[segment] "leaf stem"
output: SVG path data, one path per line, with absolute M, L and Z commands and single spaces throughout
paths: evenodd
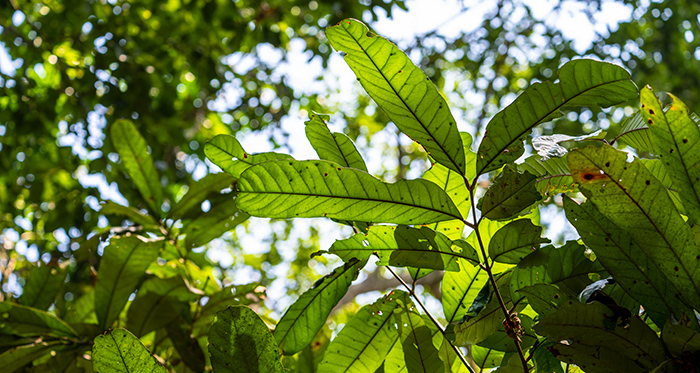
M 388 266 L 386 267 L 392 274 L 408 291 L 411 296 L 420 306 L 433 323 L 435 324 L 438 329 L 443 335 L 444 340 L 448 342 L 460 359 L 465 367 L 469 370 L 470 373 L 475 373 L 471 366 L 463 355 L 460 349 L 456 346 L 447 338 L 446 333 L 444 328 L 434 317 L 427 309 L 426 307 L 418 297 L 413 288 L 406 283 L 401 277 Z

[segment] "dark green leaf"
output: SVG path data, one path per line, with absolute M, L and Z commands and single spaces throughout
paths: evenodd
M 209 299 L 200 312 L 199 317 L 194 324 L 195 330 L 202 331 L 202 335 L 208 333 L 209 327 L 216 313 L 224 309 L 230 305 L 247 305 L 259 302 L 265 298 L 265 287 L 256 282 L 244 285 L 232 285 L 224 288 L 210 296 Z M 198 338 L 201 335 L 197 334 Z
M 639 247 L 631 235 L 617 227 L 612 221 L 604 216 L 589 202 L 580 205 L 567 197 L 564 200 L 564 207 L 568 219 L 576 228 L 587 246 L 593 250 L 602 265 L 623 288 L 627 292 L 642 305 L 653 321 L 658 325 L 663 325 L 671 314 L 679 317 L 682 310 L 690 311 L 680 300 L 680 295 L 668 278 L 659 268 Z
M 637 97 L 637 88 L 631 80 L 629 73 L 620 67 L 609 63 L 584 59 L 577 59 L 567 63 L 559 69 L 559 83 L 546 82 L 533 84 L 510 105 L 494 116 L 487 126 L 487 131 L 478 151 L 477 168 L 478 175 L 497 169 L 507 163 L 515 161 L 523 154 L 525 138 L 535 126 L 552 120 L 561 116 L 560 110 L 566 107 L 587 106 L 595 106 L 608 107 Z
M 224 189 L 232 186 L 236 179 L 225 173 L 208 174 L 197 182 L 190 184 L 187 192 L 173 207 L 168 214 L 168 218 L 175 220 L 180 218 L 193 208 L 199 205 L 206 200 L 208 195 L 213 193 L 217 193 Z
M 125 170 L 136 186 L 144 199 L 153 212 L 160 214 L 163 200 L 163 193 L 159 177 L 148 149 L 146 142 L 130 120 L 121 119 L 112 124 L 110 133 L 112 142 L 119 155 Z
M 165 279 L 153 278 L 144 282 L 139 291 L 136 297 L 130 306 L 127 315 L 127 328 L 139 338 L 151 331 L 164 327 L 177 318 L 179 313 L 183 307 L 183 302 L 192 302 L 196 300 L 196 295 L 190 292 L 184 281 L 179 277 Z
M 203 351 L 198 342 L 192 335 L 190 332 L 190 324 L 181 318 L 177 318 L 176 322 L 172 322 L 167 325 L 166 329 L 168 336 L 184 364 L 194 372 L 201 372 L 205 371 L 206 360 Z
M 95 338 L 92 354 L 93 366 L 96 372 L 123 373 L 167 373 L 167 371 L 135 336 L 125 329 L 120 328 L 108 331 L 104 334 Z
M 318 154 L 319 158 L 335 162 L 344 167 L 349 167 L 359 169 L 367 172 L 367 168 L 364 161 L 351 139 L 342 133 L 331 133 L 326 124 L 328 116 L 317 114 L 310 114 L 310 120 L 306 122 L 305 132 L 309 141 Z
M 680 196 L 687 213 L 694 221 L 700 221 L 700 150 L 694 147 L 700 143 L 700 129 L 695 121 L 691 119 L 688 107 L 681 101 L 673 95 L 669 94 L 672 99 L 672 105 L 665 111 L 649 86 L 642 88 L 640 95 L 642 106 L 641 113 L 651 132 L 651 138 L 659 157 L 663 162 L 674 183 L 680 191 Z
M 695 243 L 691 229 L 676 209 L 664 186 L 638 160 L 631 163 L 626 162 L 627 154 L 606 145 L 600 148 L 586 148 L 574 151 L 569 154 L 569 164 L 572 174 L 580 189 L 591 201 L 600 213 L 609 219 L 613 224 L 627 232 L 642 250 L 671 282 L 687 304 L 700 309 L 700 250 Z
M 67 274 L 64 269 L 57 266 L 47 265 L 43 265 L 40 267 L 36 267 L 32 269 L 23 290 L 22 294 L 17 301 L 23 305 L 32 307 L 37 309 L 46 310 L 54 303 L 57 294 L 62 288 Z
M 481 370 L 485 369 L 494 368 L 500 366 L 505 354 L 503 351 L 498 351 L 476 345 L 470 347 L 471 356 L 474 362 Z
M 652 152 L 654 148 L 650 135 L 650 131 L 643 118 L 641 112 L 637 112 L 625 121 L 620 134 L 613 142 L 620 140 L 627 144 L 639 152 Z
M 398 338 L 398 332 L 394 323 L 393 312 L 397 305 L 396 300 L 389 297 L 383 297 L 373 304 L 362 307 L 343 328 L 331 342 L 327 349 L 323 359 L 318 368 L 319 372 L 344 372 L 355 373 L 373 372 L 382 365 L 383 361 Z M 400 296 L 401 292 L 394 292 L 392 297 Z
M 274 332 L 275 339 L 285 355 L 292 355 L 300 351 L 309 344 L 317 333 L 325 323 L 331 311 L 346 293 L 350 285 L 357 277 L 361 269 L 367 261 L 351 258 L 346 264 L 337 268 L 330 274 L 317 281 L 312 288 L 303 293 L 299 298 L 285 313 L 280 320 Z
M 66 346 L 60 341 L 44 341 L 20 346 L 4 351 L 0 356 L 0 365 L 3 373 L 10 373 L 18 371 L 34 361 L 54 351 L 54 353 L 66 348 Z
M 511 264 L 517 264 L 524 257 L 540 246 L 541 243 L 546 243 L 551 242 L 547 239 L 541 237 L 542 227 L 534 225 L 529 219 L 520 219 L 511 222 L 497 231 L 491 239 L 489 245 L 489 256 L 493 261 Z
M 0 335 L 12 335 L 22 337 L 50 336 L 59 337 L 74 337 L 78 334 L 66 323 L 52 314 L 41 310 L 5 301 L 0 303 Z
M 399 301 L 399 305 L 394 313 L 396 318 L 400 338 L 397 344 L 401 343 L 408 372 L 414 373 L 444 372 L 444 363 L 441 361 L 436 348 L 433 344 L 433 334 L 421 316 L 416 312 L 415 307 L 411 301 L 407 293 L 404 298 Z
M 523 163 L 518 166 L 518 170 L 527 171 L 537 176 L 536 187 L 540 194 L 545 195 L 555 195 L 559 193 L 571 192 L 576 191 L 577 187 L 572 178 L 569 171 L 566 159 L 566 155 L 560 158 L 552 158 L 542 162 L 536 154 L 525 159 Z
M 312 217 L 325 217 L 343 220 L 405 224 L 425 224 L 445 220 L 462 219 L 460 213 L 444 191 L 434 184 L 423 179 L 409 180 L 402 180 L 392 184 L 382 182 L 371 175 L 356 169 L 339 167 L 336 163 L 326 161 L 270 161 L 252 167 L 242 174 L 238 184 L 239 191 L 236 203 L 240 209 L 254 216 L 277 218 Z
M 376 35 L 370 36 L 367 27 L 357 20 L 346 19 L 334 26 L 326 29 L 326 36 L 336 50 L 344 52 L 344 59 L 355 73 L 358 79 L 367 92 L 388 115 L 398 128 L 415 141 L 422 145 L 436 161 L 461 174 L 465 174 L 465 158 L 456 123 L 447 104 L 434 85 L 418 67 L 413 64 L 406 54 L 388 40 Z
M 211 207 L 209 211 L 196 219 L 186 223 L 181 232 L 185 237 L 185 246 L 188 250 L 197 247 L 202 246 L 214 239 L 218 238 L 225 233 L 234 229 L 235 227 L 248 219 L 249 215 L 238 210 L 235 199 L 231 198 L 221 203 Z
M 114 237 L 110 240 L 110 244 L 106 247 L 98 269 L 97 282 L 95 286 L 95 311 L 101 327 L 106 330 L 117 318 L 148 267 L 156 259 L 163 244 L 162 240 L 153 240 L 134 235 L 130 236 Z
M 544 348 L 537 348 L 532 355 L 534 358 L 535 365 L 538 372 L 559 373 L 564 373 L 561 363 L 550 351 Z
M 330 253 L 337 255 L 345 261 L 355 258 L 366 260 L 374 253 L 380 258 L 376 265 L 390 265 L 399 267 L 403 266 L 441 270 L 458 271 L 459 269 L 456 259 L 461 258 L 476 260 L 476 252 L 470 245 L 463 241 L 456 245 L 444 235 L 425 227 L 415 228 L 404 226 L 371 226 L 365 234 L 357 234 L 350 238 L 336 241 L 329 250 Z
M 676 358 L 679 358 L 689 354 L 697 353 L 700 349 L 700 333 L 670 318 L 663 327 L 661 337 L 666 347 L 671 355 Z
M 554 341 L 571 341 L 566 344 L 558 343 L 549 349 L 558 358 L 567 362 L 573 362 L 587 372 L 608 372 L 613 371 L 636 372 L 648 372 L 657 366 L 666 359 L 663 345 L 655 333 L 636 315 L 630 317 L 628 321 L 617 319 L 609 308 L 598 302 L 587 304 L 574 302 L 541 319 L 535 327 L 538 334 L 543 335 Z
M 204 152 L 207 157 L 210 161 L 235 178 L 240 178 L 241 174 L 248 168 L 256 164 L 272 160 L 289 159 L 293 159 L 290 155 L 271 152 L 267 153 L 253 154 L 247 154 L 235 136 L 227 135 L 218 135 L 213 138 L 205 145 Z
M 209 336 L 209 351 L 213 370 L 218 373 L 235 372 L 245 373 L 254 372 L 282 373 L 284 371 L 274 338 L 266 325 L 254 311 L 244 306 L 231 306 L 226 309 L 218 312 L 212 324 Z
M 130 220 L 137 224 L 145 226 L 153 226 L 158 224 L 151 216 L 144 214 L 140 211 L 135 208 L 131 207 L 123 206 L 112 201 L 107 201 L 102 203 L 99 213 L 106 215 L 114 215 L 121 216 Z
M 495 180 L 493 184 L 488 188 L 485 195 L 479 202 L 477 207 L 481 210 L 482 216 L 492 220 L 504 220 L 512 218 L 536 202 L 542 199 L 542 197 L 535 187 L 537 177 L 529 172 L 520 173 L 513 167 L 508 166 L 503 171 Z

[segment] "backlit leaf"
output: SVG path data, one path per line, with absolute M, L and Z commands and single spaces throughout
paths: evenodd
M 406 365 L 408 372 L 427 373 L 433 372 L 438 373 L 444 372 L 445 369 L 444 364 L 440 359 L 437 348 L 433 344 L 432 331 L 426 324 L 421 315 L 416 312 L 415 307 L 406 293 L 405 299 L 399 301 L 399 305 L 394 313 L 396 318 L 400 339 L 396 343 L 401 344 L 404 353 Z
M 518 165 L 518 170 L 527 171 L 537 176 L 536 187 L 540 194 L 545 195 L 555 195 L 561 193 L 577 191 L 577 187 L 571 176 L 566 159 L 566 155 L 559 158 L 552 158 L 545 161 L 541 161 L 539 155 L 534 155 L 525 159 L 523 163 Z
M 559 83 L 546 82 L 533 84 L 510 105 L 494 116 L 487 126 L 487 131 L 477 153 L 477 174 L 482 174 L 496 169 L 519 158 L 524 152 L 524 140 L 535 126 L 552 120 L 562 115 L 560 110 L 567 107 L 586 106 L 595 106 L 608 107 L 637 97 L 637 88 L 631 80 L 628 72 L 620 67 L 609 63 L 584 59 L 579 59 L 568 62 L 559 69 Z
M 219 192 L 224 189 L 232 186 L 232 184 L 237 180 L 227 173 L 213 173 L 207 175 L 198 181 L 191 184 L 187 192 L 173 207 L 168 214 L 168 218 L 176 220 L 180 218 L 190 210 L 199 205 L 206 200 L 208 195 Z
M 337 163 L 344 167 L 349 167 L 367 171 L 365 163 L 351 139 L 346 135 L 342 133 L 331 133 L 327 126 L 326 121 L 329 117 L 318 114 L 311 114 L 309 121 L 305 122 L 306 124 L 305 130 L 307 138 L 316 151 L 320 159 L 332 161 Z
M 137 224 L 145 226 L 153 226 L 158 223 L 150 216 L 143 213 L 137 209 L 133 207 L 120 205 L 112 201 L 107 201 L 101 204 L 100 214 L 109 215 L 114 215 L 121 216 L 130 220 Z
M 236 202 L 232 197 L 222 203 L 212 206 L 210 210 L 197 218 L 187 223 L 183 228 L 181 233 L 185 235 L 185 247 L 188 249 L 205 245 L 212 240 L 219 237 L 225 233 L 234 229 L 234 228 L 248 219 L 249 215 L 239 210 L 236 206 Z
M 39 267 L 34 267 L 31 271 L 31 276 L 28 277 L 22 293 L 18 300 L 20 304 L 43 310 L 48 309 L 55 300 L 58 292 L 63 288 L 63 284 L 67 274 L 65 270 L 57 266 L 47 265 L 43 265 Z
M 243 171 L 256 164 L 272 160 L 289 159 L 293 159 L 290 155 L 278 153 L 270 152 L 255 154 L 250 154 L 245 151 L 238 140 L 234 136 L 221 134 L 214 137 L 205 145 L 204 150 L 205 155 L 210 161 L 235 178 L 239 178 Z
M 482 216 L 492 220 L 504 220 L 514 218 L 519 213 L 543 198 L 534 186 L 537 180 L 536 176 L 527 171 L 520 173 L 513 167 L 509 166 L 497 177 L 487 190 L 485 195 L 479 202 L 477 207 L 481 210 Z
M 355 73 L 359 81 L 368 93 L 387 114 L 398 128 L 412 139 L 422 145 L 436 161 L 461 174 L 465 173 L 465 158 L 456 123 L 445 100 L 440 94 L 435 86 L 419 68 L 413 64 L 406 54 L 395 45 L 382 37 L 370 34 L 366 26 L 355 19 L 346 19 L 334 26 L 326 29 L 326 35 L 334 49 L 344 52 L 344 59 Z
M 13 303 L 8 301 L 0 302 L 0 335 L 11 335 L 21 337 L 51 336 L 56 337 L 77 337 L 76 331 L 64 321 L 49 313 L 38 309 Z
M 104 334 L 95 338 L 92 354 L 93 366 L 96 372 L 125 373 L 164 373 L 168 372 L 136 337 L 125 329 L 120 328 L 108 331 Z
M 41 341 L 39 342 L 15 347 L 2 352 L 0 355 L 0 366 L 2 369 L 3 373 L 10 373 L 18 371 L 26 366 L 52 352 L 56 353 L 68 347 L 60 341 Z
M 516 264 L 524 257 L 540 246 L 541 243 L 548 243 L 549 240 L 541 237 L 542 227 L 534 225 L 529 219 L 520 219 L 509 223 L 497 231 L 491 239 L 489 245 L 489 256 L 493 261 L 511 264 Z
M 254 216 L 277 218 L 312 217 L 325 217 L 343 220 L 405 224 L 425 224 L 445 220 L 462 219 L 460 213 L 444 191 L 434 184 L 426 180 L 401 180 L 392 184 L 382 182 L 369 174 L 357 169 L 340 167 L 335 163 L 327 161 L 272 161 L 253 166 L 242 174 L 238 184 L 239 191 L 236 203 L 240 209 Z
M 625 121 L 622 127 L 620 135 L 611 142 L 611 144 L 618 141 L 622 141 L 630 146 L 639 152 L 651 152 L 655 149 L 650 136 L 650 131 L 643 118 L 641 112 L 637 112 Z

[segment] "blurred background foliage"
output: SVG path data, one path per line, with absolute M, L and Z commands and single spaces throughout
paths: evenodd
M 294 141 L 310 111 L 332 113 L 331 125 L 352 137 L 369 160 L 370 172 L 386 180 L 419 176 L 426 167 L 425 153 L 398 131 L 365 95 L 348 70 L 332 67 L 343 62 L 324 37 L 323 28 L 349 16 L 364 20 L 371 27 L 392 27 L 391 19 L 417 5 L 421 1 L 191 0 L 8 0 L 0 4 L 0 90 L 0 301 L 19 297 L 30 274 L 41 262 L 65 270 L 67 278 L 52 307 L 60 314 L 92 285 L 100 251 L 96 238 L 120 229 L 138 229 L 138 225 L 122 216 L 101 214 L 101 203 L 109 199 L 156 216 L 118 166 L 118 157 L 106 135 L 111 124 L 121 118 L 132 119 L 148 143 L 166 193 L 161 210 L 166 211 L 186 193 L 192 183 L 217 169 L 203 157 L 204 142 L 218 134 L 237 134 L 245 147 L 270 150 L 278 147 L 303 155 Z M 490 118 L 533 82 L 557 78 L 552 73 L 567 60 L 584 55 L 626 66 L 637 85 L 651 84 L 657 91 L 671 91 L 692 107 L 698 100 L 700 45 L 700 4 L 694 1 L 602 0 L 564 1 L 495 0 L 491 1 L 462 1 L 456 14 L 441 13 L 438 27 L 429 31 L 393 30 L 400 38 L 392 39 L 417 63 L 444 93 L 462 129 L 471 132 L 478 140 Z M 268 287 L 268 301 L 259 305 L 260 312 L 276 319 L 293 298 L 331 270 L 324 258 L 309 259 L 312 252 L 326 249 L 332 240 L 319 234 L 340 230 L 331 223 L 318 221 L 293 222 L 254 220 L 191 252 L 199 266 L 211 271 L 222 284 L 259 282 Z M 615 136 L 622 121 L 633 113 L 632 107 L 605 113 L 584 109 L 557 122 L 557 133 L 578 135 L 602 129 Z M 558 27 L 557 19 L 583 14 L 582 28 L 593 32 L 592 43 L 581 43 Z M 396 285 L 379 274 L 369 272 L 372 282 L 350 292 L 352 297 Z M 611 9 L 624 10 L 631 16 L 618 24 L 604 22 Z M 462 25 L 460 35 L 441 32 L 442 26 L 459 24 L 468 16 L 481 20 Z M 439 297 L 438 281 L 426 280 L 425 291 Z M 535 130 L 536 135 L 554 133 L 551 123 Z M 201 207 L 204 212 L 212 205 L 206 201 Z

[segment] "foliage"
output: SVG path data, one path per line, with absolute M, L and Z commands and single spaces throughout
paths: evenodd
M 284 153 L 248 153 L 230 131 L 204 131 L 196 135 L 213 137 L 202 152 L 226 173 L 212 174 L 189 184 L 186 193 L 167 187 L 169 180 L 181 181 L 171 167 L 158 167 L 164 150 L 149 146 L 169 137 L 144 122 L 123 119 L 110 124 L 107 148 L 119 155 L 108 173 L 128 188 L 129 207 L 105 201 L 100 211 L 112 217 L 112 224 L 81 241 L 69 257 L 79 264 L 66 269 L 57 259 L 31 269 L 21 297 L 0 303 L 0 364 L 6 371 L 248 371 L 465 372 L 497 367 L 499 371 L 564 372 L 564 364 L 574 364 L 586 371 L 690 371 L 700 360 L 700 330 L 694 309 L 700 309 L 700 240 L 696 141 L 700 133 L 696 118 L 677 97 L 667 108 L 647 87 L 638 92 L 627 71 L 610 63 L 580 59 L 562 65 L 556 82 L 535 83 L 492 119 L 478 146 L 472 144 L 472 135 L 459 133 L 452 113 L 437 88 L 392 42 L 370 33 L 358 20 L 346 19 L 326 31 L 331 44 L 341 51 L 371 97 L 397 126 L 424 148 L 431 166 L 421 178 L 388 182 L 368 173 L 366 163 L 349 137 L 329 130 L 324 116 L 313 114 L 306 126 L 306 134 L 321 160 L 296 160 Z M 277 323 L 259 311 L 265 288 L 256 283 L 224 286 L 199 248 L 244 223 L 251 216 L 280 218 L 325 217 L 352 228 L 355 234 L 314 255 L 338 257 L 344 262 L 304 292 Z M 555 145 L 563 138 L 576 146 L 516 164 L 526 149 L 527 135 L 543 124 L 559 127 L 562 110 L 629 104 L 639 98 L 643 109 L 630 130 L 648 135 L 647 149 L 622 149 L 616 137 L 578 135 L 549 139 Z M 326 321 L 373 255 L 407 290 L 396 289 L 358 310 L 348 309 L 343 328 L 332 337 Z M 563 198 L 566 216 L 579 232 L 582 240 L 545 246 L 538 209 L 557 192 L 568 192 Z M 443 270 L 441 315 L 430 313 L 416 287 L 421 276 Z M 65 278 L 76 299 L 68 300 L 61 288 Z M 404 266 L 410 275 L 408 282 L 395 271 Z M 42 40 L 17 47 L 42 47 Z M 47 223 L 65 218 L 55 212 Z M 29 110 L 24 106 L 10 110 L 13 114 Z M 632 150 L 647 158 L 633 160 Z M 206 200 L 211 206 L 205 211 L 198 207 Z M 578 145 L 596 139 L 598 145 Z

